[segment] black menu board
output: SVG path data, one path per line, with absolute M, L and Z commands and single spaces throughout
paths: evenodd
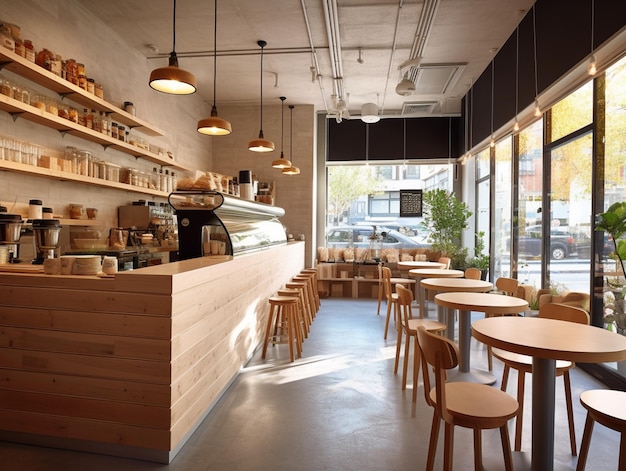
M 400 190 L 400 217 L 422 217 L 422 190 Z

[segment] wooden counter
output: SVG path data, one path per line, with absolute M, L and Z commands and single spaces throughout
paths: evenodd
M 155 266 L 117 274 L 113 279 L 79 276 L 55 276 L 32 274 L 0 273 L 0 440 L 20 442 L 110 454 L 167 463 L 171 461 L 262 342 L 268 309 L 267 298 L 304 267 L 304 242 L 295 242 L 225 261 L 208 257 Z

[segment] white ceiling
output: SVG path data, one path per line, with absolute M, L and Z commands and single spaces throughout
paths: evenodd
M 218 0 L 217 63 L 217 104 L 258 103 L 260 94 L 260 48 L 256 41 L 265 40 L 263 87 L 263 103 L 279 102 L 280 95 L 287 98 L 286 103 L 313 104 L 316 110 L 335 111 L 338 93 L 345 100 L 352 116 L 359 115 L 363 103 L 375 102 L 383 115 L 409 114 L 414 115 L 460 113 L 460 99 L 489 64 L 495 49 L 503 45 L 535 0 Z M 144 53 L 154 64 L 154 68 L 165 66 L 172 47 L 173 0 L 79 0 L 86 8 L 116 31 L 128 44 Z M 199 93 L 211 104 L 213 100 L 214 1 L 209 0 L 177 0 L 176 25 L 176 48 L 180 67 L 193 73 L 198 81 Z M 420 67 L 404 67 L 416 84 L 416 91 L 410 96 L 399 96 L 395 90 L 400 78 L 399 66 L 409 60 L 421 56 Z

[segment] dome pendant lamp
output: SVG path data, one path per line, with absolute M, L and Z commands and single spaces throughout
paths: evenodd
M 261 63 L 260 86 L 260 129 L 258 138 L 249 142 L 248 149 L 254 152 L 269 152 L 274 151 L 275 147 L 273 142 L 264 138 L 263 131 L 263 60 L 263 52 L 264 48 L 267 44 L 267 42 L 263 40 L 259 40 L 257 43 L 261 49 Z
M 290 111 L 290 154 L 289 154 L 291 162 L 291 166 L 282 170 L 282 173 L 288 175 L 300 175 L 300 169 L 293 165 L 292 150 L 292 146 L 293 142 L 292 138 L 293 130 L 293 111 L 294 105 L 289 105 Z
M 227 135 L 232 132 L 232 127 L 230 122 L 218 117 L 216 105 L 216 67 L 217 45 L 217 0 L 214 0 L 214 56 L 213 61 L 214 65 L 213 74 L 213 103 L 210 117 L 199 121 L 197 127 L 197 131 L 203 134 L 218 136 Z
M 281 102 L 281 149 L 280 158 L 272 162 L 272 168 L 283 169 L 288 168 L 292 165 L 290 161 L 285 159 L 283 151 L 284 135 L 284 102 L 286 99 L 286 97 L 282 96 L 280 98 Z
M 177 95 L 184 95 L 193 94 L 196 90 L 196 80 L 193 74 L 178 67 L 178 59 L 175 51 L 176 25 L 176 0 L 174 0 L 173 27 L 173 46 L 170 54 L 168 66 L 159 68 L 152 71 L 149 83 L 150 87 L 160 92 Z

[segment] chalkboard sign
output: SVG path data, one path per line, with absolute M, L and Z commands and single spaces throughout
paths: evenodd
M 422 217 L 422 190 L 400 190 L 400 217 Z

